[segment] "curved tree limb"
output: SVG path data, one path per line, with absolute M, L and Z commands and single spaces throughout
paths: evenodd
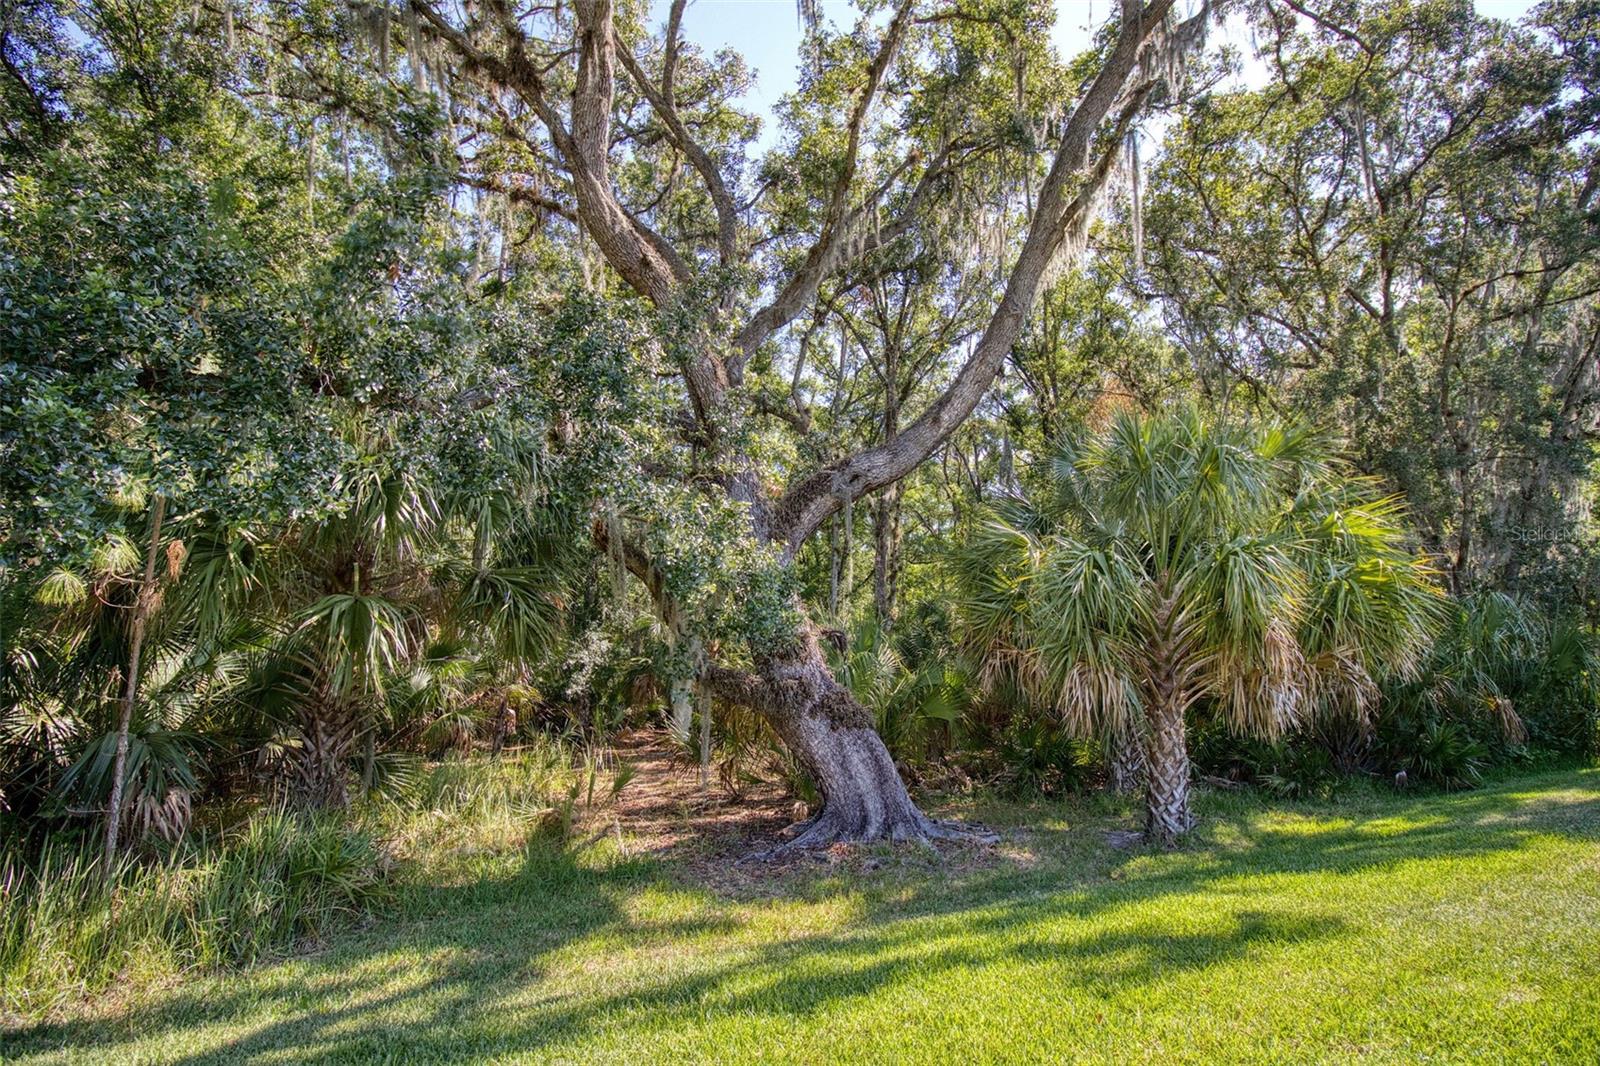
M 606 259 L 628 284 L 659 306 L 670 302 L 677 288 L 691 280 L 689 268 L 665 240 L 626 211 L 616 197 L 609 170 L 611 115 L 615 88 L 613 12 L 612 0 L 576 0 L 579 54 L 572 104 L 569 162 L 580 215 L 587 231 Z
M 1048 270 L 1071 234 L 1081 235 L 1089 222 L 1094 202 L 1112 172 L 1122 140 L 1156 84 L 1152 78 L 1128 88 L 1149 41 L 1172 7 L 1172 0 L 1154 0 L 1143 8 L 1125 0 L 1118 36 L 1109 56 L 1070 118 L 1048 176 L 1042 186 L 1034 217 L 1003 296 L 972 353 L 944 393 L 894 440 L 856 452 L 805 477 L 782 497 L 773 510 L 772 535 L 791 555 L 829 516 L 846 503 L 903 478 L 925 459 L 970 415 L 987 391 L 1019 334 Z M 1120 106 L 1112 131 L 1092 168 L 1088 164 L 1096 137 L 1108 115 Z
M 847 145 L 844 158 L 825 210 L 819 235 L 800 267 L 783 285 L 770 303 L 758 310 L 739 333 L 734 347 L 747 358 L 764 340 L 801 313 L 814 295 L 822 280 L 836 265 L 850 227 L 849 193 L 856 172 L 863 129 L 871 107 L 909 22 L 913 0 L 902 0 L 868 69 L 866 83 L 857 99 L 847 124 Z

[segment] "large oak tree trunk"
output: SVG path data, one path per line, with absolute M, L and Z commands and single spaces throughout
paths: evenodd
M 977 407 L 1012 348 L 1052 265 L 1083 247 L 1096 203 L 1120 156 L 1120 146 L 1158 83 L 1155 77 L 1134 78 L 1137 70 L 1151 72 L 1196 44 L 1210 8 L 1185 24 L 1167 26 L 1173 0 L 1124 0 L 1115 41 L 1067 119 L 1003 295 L 966 360 L 943 392 L 920 416 L 879 444 L 814 469 L 774 500 L 765 493 L 763 472 L 739 453 L 729 396 L 742 385 L 746 361 L 813 302 L 825 278 L 838 274 L 866 218 L 852 184 L 874 101 L 914 15 L 912 2 L 898 4 L 844 122 L 844 150 L 837 180 L 827 195 L 816 242 L 768 303 L 745 318 L 726 357 L 714 346 L 685 361 L 683 380 L 707 465 L 728 469 L 728 498 L 749 505 L 755 539 L 779 547 L 789 563 L 823 523 L 838 514 L 845 530 L 845 560 L 833 606 L 849 611 L 853 502 L 898 483 L 944 444 Z M 540 117 L 570 175 L 578 217 L 614 271 L 656 307 L 672 307 L 696 282 L 693 254 L 684 255 L 624 206 L 608 174 L 618 59 L 704 180 L 719 213 L 719 259 L 731 266 L 740 244 L 735 204 L 710 154 L 696 144 L 664 84 L 658 89 L 629 48 L 616 49 L 612 0 L 577 0 L 570 122 L 563 122 L 534 64 L 491 61 L 427 5 L 418 7 L 459 53 L 521 96 Z M 824 797 L 823 808 L 784 849 L 850 841 L 925 839 L 970 833 L 929 820 L 913 804 L 866 710 L 834 679 L 818 647 L 814 627 L 804 620 L 784 651 L 757 653 L 754 674 L 706 664 L 703 677 L 719 694 L 762 712 L 815 779 Z M 644 580 L 666 615 L 669 598 L 664 580 L 644 553 L 623 549 L 630 568 Z M 509 54 L 521 56 L 527 42 L 511 20 Z M 926 175 L 911 191 L 913 205 L 930 185 Z M 669 18 L 669 55 L 682 3 Z
M 833 677 L 819 647 L 814 626 L 804 622 L 792 649 L 759 663 L 760 677 L 734 680 L 727 673 L 713 679 L 721 694 L 751 707 L 764 715 L 814 780 L 822 797 L 822 810 L 800 826 L 794 838 L 765 854 L 770 856 L 842 842 L 927 841 L 938 839 L 994 840 L 994 836 L 980 829 L 929 819 L 912 801 L 889 751 L 873 728 L 870 712 Z
M 822 796 L 822 808 L 799 827 L 795 837 L 763 854 L 766 858 L 840 842 L 927 841 L 938 839 L 995 840 L 994 835 L 983 830 L 930 819 L 912 801 L 889 751 L 873 728 L 872 713 L 835 679 L 820 647 L 817 627 L 806 618 L 802 603 L 793 604 L 801 619 L 792 638 L 776 651 L 753 649 L 754 672 L 721 666 L 713 660 L 700 663 L 700 681 L 710 694 L 762 714 L 812 778 Z M 630 571 L 640 578 L 666 616 L 676 611 L 663 574 L 640 548 L 624 542 L 621 553 Z M 611 551 L 613 531 L 607 522 L 598 519 L 592 526 L 592 535 L 601 551 Z

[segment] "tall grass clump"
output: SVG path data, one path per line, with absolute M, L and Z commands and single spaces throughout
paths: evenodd
M 261 809 L 224 832 L 194 833 L 175 845 L 147 841 L 143 851 L 122 859 L 107 877 L 92 839 L 60 837 L 32 850 L 15 841 L 0 856 L 0 1018 L 44 1017 L 73 1002 L 116 986 L 136 987 L 185 970 L 242 965 L 319 940 L 332 929 L 376 911 L 436 906 L 438 888 L 502 882 L 540 848 L 563 854 L 580 812 L 611 801 L 628 776 L 627 767 L 603 766 L 594 755 L 579 760 L 563 742 L 543 739 L 495 758 L 452 758 L 433 766 L 389 766 L 377 788 L 350 812 L 313 814 L 276 807 Z
M 370 806 L 365 813 L 375 823 L 400 857 L 417 863 L 419 876 L 437 874 L 439 865 L 451 865 L 464 856 L 500 857 L 518 850 L 530 834 L 542 831 L 562 819 L 564 803 L 576 776 L 571 751 L 556 740 L 542 740 L 492 759 L 451 758 L 427 769 L 406 789 Z
M 374 835 L 337 821 L 274 810 L 263 811 L 217 839 L 197 838 L 154 859 L 122 860 L 107 877 L 94 849 L 60 843 L 48 845 L 30 862 L 10 855 L 0 863 L 0 1014 L 41 1017 L 66 1002 L 103 990 L 118 981 L 136 983 L 189 969 L 246 963 L 318 938 L 339 923 L 382 906 L 392 898 L 389 860 Z
M 503 815 L 522 816 L 538 808 L 551 796 L 563 790 L 571 774 L 571 754 L 556 742 L 538 742 L 492 760 L 454 758 L 440 763 L 423 776 L 409 806 L 452 816 L 458 820 L 495 819 Z

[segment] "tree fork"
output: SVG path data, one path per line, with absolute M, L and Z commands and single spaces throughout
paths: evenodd
M 1172 10 L 1173 0 L 1123 0 L 1115 42 L 1066 123 L 1010 278 L 976 346 L 940 397 L 894 438 L 811 472 L 773 500 L 745 456 L 723 455 L 735 475 L 728 495 L 750 506 L 752 539 L 777 546 L 790 564 L 804 541 L 836 512 L 851 518 L 853 501 L 906 477 L 962 424 L 984 396 L 1021 330 L 1052 262 L 1082 245 L 1100 192 L 1112 173 L 1128 131 L 1157 83 L 1145 50 Z M 820 785 L 824 809 L 782 851 L 845 840 L 926 839 L 966 833 L 939 826 L 916 809 L 867 713 L 832 676 L 817 644 L 815 629 L 798 603 L 801 622 L 787 651 L 756 658 L 756 673 L 731 686 L 738 701 L 766 716 Z M 569 168 L 579 215 L 610 265 L 635 291 L 657 306 L 670 306 L 687 286 L 690 258 L 674 253 L 663 238 L 620 207 L 607 167 L 617 41 L 611 0 L 579 0 L 570 130 L 551 106 L 540 75 L 528 68 L 514 84 L 547 125 L 554 147 Z M 858 150 L 872 105 L 912 16 L 913 0 L 901 0 L 870 62 L 845 124 L 847 147 L 814 243 L 798 269 L 778 286 L 771 301 L 734 326 L 733 353 L 724 359 L 711 344 L 683 367 L 689 405 L 713 453 L 727 444 L 718 420 L 730 416 L 729 390 L 740 386 L 744 359 L 802 312 L 825 278 L 847 263 L 847 240 L 865 209 L 852 207 L 851 183 L 857 172 Z M 623 547 L 630 569 L 645 582 L 664 618 L 674 612 L 673 600 L 647 555 Z M 1209 5 L 1157 47 L 1180 53 L 1199 37 L 1192 29 L 1210 18 Z M 470 59 L 479 51 L 430 13 L 446 39 Z M 514 24 L 505 28 L 513 54 L 521 57 L 526 40 Z M 663 111 L 670 111 L 671 97 L 664 84 L 656 96 Z M 708 664 L 701 676 L 712 681 L 725 673 Z M 645 73 L 636 62 L 622 62 L 636 79 Z M 608 531 L 595 524 L 596 543 L 604 543 Z
M 824 798 L 821 812 L 800 826 L 797 836 L 751 858 L 776 858 L 801 850 L 845 843 L 965 840 L 992 844 L 998 837 L 984 829 L 930 819 L 913 802 L 889 751 L 873 728 L 872 714 L 833 677 L 820 646 L 816 628 L 797 603 L 802 619 L 794 642 L 784 651 L 759 657 L 754 672 L 735 670 L 708 660 L 701 663 L 698 677 L 709 699 L 710 694 L 760 713 L 809 773 Z M 662 573 L 642 549 L 624 539 L 619 552 L 628 570 L 643 583 L 664 618 L 676 617 L 677 609 Z M 591 524 L 591 536 L 600 551 L 613 551 L 612 538 L 621 532 L 601 517 Z

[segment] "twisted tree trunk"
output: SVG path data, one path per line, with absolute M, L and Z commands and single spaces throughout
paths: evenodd
M 797 643 L 783 654 L 762 660 L 755 675 L 713 667 L 707 681 L 718 695 L 761 712 L 812 777 L 822 796 L 822 810 L 797 828 L 796 836 L 759 857 L 775 857 L 800 849 L 824 847 L 837 842 L 914 841 L 961 839 L 993 842 L 994 835 L 980 828 L 931 819 L 914 804 L 884 743 L 873 728 L 871 713 L 832 676 L 818 643 L 815 627 L 807 623 L 800 630 Z
M 1098 199 L 1120 159 L 1122 143 L 1156 87 L 1159 69 L 1198 43 L 1210 7 L 1186 22 L 1169 24 L 1173 0 L 1122 0 L 1115 40 L 1067 118 L 1004 292 L 969 355 L 939 397 L 891 438 L 812 470 L 775 498 L 765 487 L 770 479 L 738 442 L 736 397 L 748 361 L 813 302 L 826 279 L 915 224 L 916 211 L 941 180 L 946 152 L 911 185 L 907 212 L 866 236 L 876 200 L 861 203 L 857 169 L 874 104 L 907 31 L 916 21 L 912 0 L 901 0 L 865 68 L 842 128 L 844 145 L 834 185 L 826 191 L 815 242 L 761 308 L 749 310 L 727 344 L 686 345 L 682 375 L 697 446 L 709 467 L 728 471 L 723 488 L 730 500 L 748 506 L 754 541 L 776 548 L 790 566 L 806 540 L 839 514 L 849 538 L 854 501 L 900 482 L 940 447 L 976 409 L 1015 343 L 1052 265 L 1082 249 Z M 694 253 L 682 254 L 645 219 L 625 209 L 608 169 L 618 63 L 649 101 L 673 141 L 699 171 L 718 210 L 718 255 L 725 266 L 737 256 L 742 238 L 733 199 L 710 154 L 694 143 L 693 132 L 678 112 L 669 84 L 684 0 L 673 0 L 662 79 L 659 86 L 614 31 L 613 0 L 576 0 L 570 111 L 563 117 L 541 70 L 526 59 L 528 40 L 514 20 L 501 20 L 509 62 L 481 47 L 423 0 L 416 7 L 445 42 L 480 72 L 520 95 L 547 128 L 554 149 L 568 170 L 577 217 L 606 260 L 626 284 L 659 308 L 674 307 L 697 282 Z M 803 620 L 781 652 L 752 648 L 752 672 L 706 663 L 699 672 L 713 690 L 764 715 L 816 781 L 823 795 L 823 808 L 781 851 L 845 841 L 922 840 L 970 833 L 930 820 L 913 805 L 884 744 L 872 729 L 871 715 L 834 679 L 818 647 L 814 625 Z M 664 580 L 646 553 L 621 544 L 629 569 L 645 582 L 666 620 L 675 610 Z M 594 535 L 603 545 L 612 531 L 600 521 Z M 843 597 L 848 602 L 851 573 L 846 555 Z M 707 339 L 716 342 L 719 325 L 707 321 Z

